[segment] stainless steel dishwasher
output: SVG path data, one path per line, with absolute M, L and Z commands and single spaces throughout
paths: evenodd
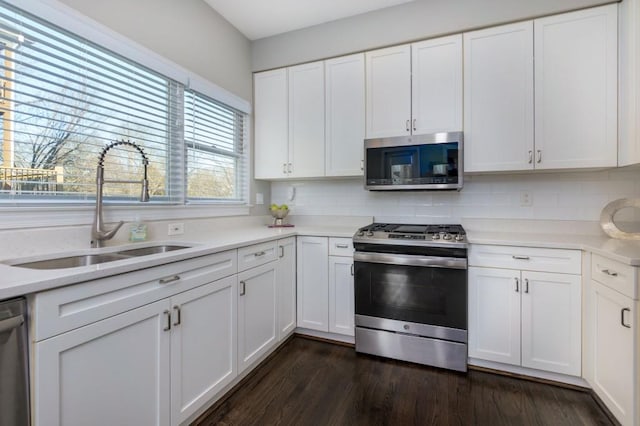
M 28 364 L 27 315 L 27 307 L 25 298 L 19 298 L 4 301 L 0 301 L 0 425 L 12 425 L 21 426 L 30 424 L 29 393 Z

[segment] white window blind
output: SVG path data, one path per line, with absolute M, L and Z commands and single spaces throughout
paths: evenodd
M 188 199 L 212 202 L 224 201 L 244 202 L 246 182 L 244 144 L 244 114 L 195 92 L 185 90 L 184 85 L 0 1 L 0 82 L 0 114 L 2 121 L 2 153 L 0 157 L 0 201 L 81 201 L 94 199 L 95 193 L 95 174 L 99 152 L 109 143 L 124 139 L 139 144 L 148 156 L 151 202 L 185 203 Z M 105 179 L 140 180 L 142 175 L 142 162 L 135 150 L 120 146 L 109 151 L 105 163 Z M 139 184 L 105 184 L 105 200 L 128 202 L 139 198 Z

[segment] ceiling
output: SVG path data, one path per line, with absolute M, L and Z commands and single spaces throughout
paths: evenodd
M 205 0 L 206 3 L 214 9 L 248 38 L 254 40 L 347 17 L 352 16 L 409 2 L 414 0 L 276 0 Z

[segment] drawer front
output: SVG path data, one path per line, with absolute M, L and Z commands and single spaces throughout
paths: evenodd
M 351 238 L 345 238 L 329 237 L 329 256 L 339 256 L 352 257 L 354 250 L 353 243 Z
M 237 255 L 235 249 L 224 252 L 105 278 L 89 281 L 36 294 L 33 299 L 34 319 L 33 325 L 34 339 L 39 341 L 138 307 L 217 280 L 237 273 Z
M 574 274 L 581 274 L 581 250 L 575 250 L 511 246 L 485 245 L 479 245 L 471 244 L 469 251 L 469 265 L 474 266 L 502 268 L 546 272 L 552 272 Z
M 596 254 L 592 254 L 591 267 L 591 271 L 592 279 L 635 300 L 638 300 L 638 287 L 637 282 L 638 272 L 638 268 L 633 266 L 622 263 Z
M 276 240 L 244 247 L 238 249 L 238 270 L 243 271 L 269 262 L 277 259 L 278 255 L 277 248 L 277 242 Z

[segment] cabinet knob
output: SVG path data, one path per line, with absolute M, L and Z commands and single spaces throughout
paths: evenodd
M 603 269 L 602 272 L 607 275 L 615 277 L 619 276 L 618 275 L 618 273 L 613 271 L 611 271 L 608 269 Z
M 244 296 L 246 293 L 246 283 L 244 281 L 240 281 L 240 296 Z
M 631 325 L 625 323 L 625 311 L 626 311 L 630 313 L 632 311 L 628 308 L 625 308 L 621 309 L 621 325 L 627 328 L 631 328 Z
M 514 278 L 515 282 L 515 292 L 519 292 L 519 279 L 516 277 Z
M 531 164 L 532 164 L 533 160 L 533 152 L 534 151 L 530 150 L 528 152 L 528 163 Z
M 415 119 L 413 119 L 413 131 L 416 131 L 417 129 L 417 120 Z
M 541 163 L 541 157 L 542 159 L 541 151 L 542 150 L 537 150 L 537 163 Z
M 166 320 L 166 324 L 164 328 L 163 327 L 163 331 L 169 331 L 171 328 L 171 312 L 168 310 L 164 310 L 163 314 L 165 315 Z
M 181 324 L 181 310 L 180 306 L 176 305 L 174 305 L 173 308 L 174 311 L 176 311 L 176 319 L 174 323 L 173 321 L 173 326 L 177 326 Z
M 410 132 L 411 128 L 410 130 L 410 121 L 412 120 L 406 120 L 406 131 L 409 132 Z

